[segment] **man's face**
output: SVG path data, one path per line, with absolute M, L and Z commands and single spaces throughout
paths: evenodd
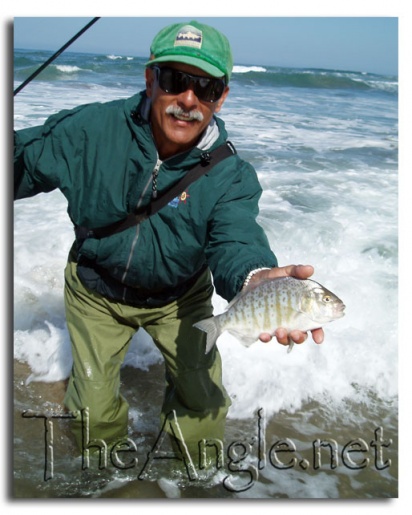
M 151 120 L 153 134 L 160 158 L 165 159 L 190 148 L 196 144 L 200 136 L 211 121 L 213 114 L 219 112 L 229 91 L 227 85 L 219 101 L 213 102 L 200 101 L 194 92 L 191 84 L 187 90 L 178 94 L 166 93 L 160 87 L 154 70 L 146 68 L 146 89 L 148 97 L 152 99 Z M 209 77 L 206 73 L 194 66 L 170 62 L 161 65 L 197 76 Z

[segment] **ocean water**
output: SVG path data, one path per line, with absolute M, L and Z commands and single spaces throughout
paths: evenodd
M 288 354 L 282 345 L 257 343 L 247 349 L 226 333 L 217 341 L 223 360 L 224 382 L 233 402 L 228 418 L 223 466 L 211 477 L 190 478 L 184 467 L 175 473 L 168 460 L 154 461 L 139 480 L 146 458 L 158 435 L 158 418 L 163 392 L 163 359 L 146 333 L 139 331 L 133 340 L 123 368 L 122 389 L 130 404 L 130 438 L 136 443 L 130 468 L 115 466 L 111 460 L 103 469 L 94 458 L 86 469 L 72 442 L 68 419 L 62 417 L 62 401 L 72 359 L 63 306 L 63 271 L 73 236 L 64 198 L 59 191 L 14 202 L 14 496 L 24 498 L 106 497 L 115 498 L 312 498 L 389 498 L 398 496 L 398 304 L 398 90 L 397 77 L 338 70 L 280 68 L 240 63 L 235 66 L 230 94 L 220 114 L 239 153 L 256 167 L 263 189 L 259 220 L 281 265 L 305 263 L 315 266 L 314 278 L 337 294 L 346 304 L 346 317 L 325 327 L 325 343 L 316 346 L 310 338 Z M 144 88 L 142 57 L 65 53 L 14 98 L 14 129 L 42 124 L 50 114 L 79 104 L 127 97 Z M 50 56 L 48 52 L 15 50 L 14 88 Z M 227 302 L 214 295 L 215 314 L 224 311 Z

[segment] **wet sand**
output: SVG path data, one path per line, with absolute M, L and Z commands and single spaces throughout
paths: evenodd
M 70 420 L 56 416 L 64 413 L 63 402 L 66 382 L 45 383 L 37 382 L 25 383 L 31 371 L 27 365 L 14 361 L 14 431 L 13 474 L 10 480 L 14 498 L 122 498 L 145 499 L 178 498 L 355 498 L 353 499 L 397 497 L 397 425 L 396 406 L 385 406 L 376 399 L 371 398 L 369 404 L 355 405 L 349 403 L 338 412 L 332 412 L 326 404 L 310 403 L 297 413 L 282 412 L 265 421 L 263 411 L 246 420 L 228 419 L 225 446 L 224 466 L 216 474 L 203 476 L 200 469 L 198 479 L 190 478 L 182 462 L 175 460 L 156 460 L 145 467 L 147 456 L 159 434 L 158 417 L 162 400 L 163 365 L 153 365 L 148 372 L 125 366 L 122 372 L 122 389 L 130 405 L 130 437 L 135 443 L 137 451 L 128 457 L 124 454 L 124 463 L 134 463 L 133 468 L 121 469 L 108 460 L 107 466 L 100 470 L 97 456 L 90 459 L 89 468 L 85 469 L 79 452 L 70 433 Z M 47 454 L 47 437 L 45 419 L 32 416 L 35 412 L 52 414 L 53 456 Z M 244 459 L 234 459 L 241 451 L 250 454 Z M 138 479 L 144 470 L 143 479 Z

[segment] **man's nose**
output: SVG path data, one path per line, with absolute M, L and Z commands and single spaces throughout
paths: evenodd
M 194 92 L 193 88 L 191 84 L 189 84 L 188 88 L 183 92 L 178 95 L 178 102 L 180 102 L 182 107 L 184 106 L 188 110 L 193 108 L 199 105 L 199 100 Z

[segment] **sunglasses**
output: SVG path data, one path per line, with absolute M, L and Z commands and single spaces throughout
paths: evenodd
M 210 77 L 196 76 L 172 68 L 153 66 L 156 74 L 156 78 L 160 87 L 164 92 L 177 95 L 188 90 L 191 85 L 195 94 L 199 100 L 212 103 L 217 101 L 221 98 L 226 86 L 226 81 L 223 79 Z

